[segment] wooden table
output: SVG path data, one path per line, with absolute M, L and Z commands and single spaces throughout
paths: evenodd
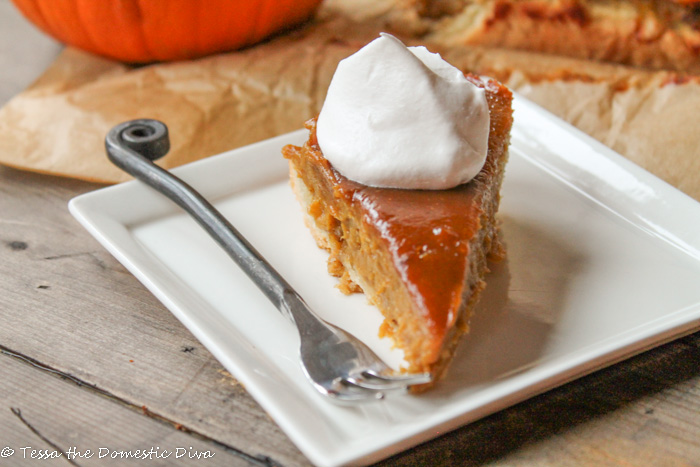
M 148 461 L 120 461 L 124 465 L 308 465 L 308 461 L 248 394 L 194 337 L 130 274 L 69 215 L 66 203 L 73 197 L 100 187 L 94 184 L 0 167 L 0 465 L 113 465 L 112 455 L 137 449 L 153 450 Z M 391 465 L 700 465 L 700 333 L 696 333 L 534 398 L 382 462 Z M 22 19 L 7 0 L 0 0 L 0 105 L 31 83 L 56 56 L 61 46 L 39 33 Z M 37 457 L 59 451 L 84 454 L 91 449 L 92 458 L 42 460 Z M 188 459 L 198 453 L 210 458 Z M 170 450 L 169 459 L 157 458 Z

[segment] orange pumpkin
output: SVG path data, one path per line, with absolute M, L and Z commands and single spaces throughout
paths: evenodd
M 251 45 L 285 28 L 302 22 L 312 15 L 322 0 L 12 0 L 19 10 L 41 30 L 63 43 L 100 55 L 126 62 L 137 63 L 189 59 Z

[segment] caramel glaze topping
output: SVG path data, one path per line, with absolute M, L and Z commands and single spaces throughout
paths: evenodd
M 468 76 L 472 82 L 487 89 L 487 97 L 491 114 L 491 126 L 487 162 L 479 175 L 470 182 L 448 190 L 407 190 L 370 187 L 347 179 L 332 167 L 322 155 L 315 135 L 316 119 L 311 119 L 306 125 L 310 132 L 307 148 L 334 183 L 335 196 L 344 198 L 360 212 L 365 223 L 375 228 L 388 247 L 397 271 L 406 284 L 418 307 L 423 312 L 429 330 L 434 338 L 441 339 L 456 320 L 468 271 L 467 257 L 469 252 L 469 242 L 480 229 L 481 201 L 478 197 L 479 185 L 494 173 L 495 162 L 503 151 L 507 150 L 507 136 L 512 120 L 510 106 L 511 92 L 496 82 L 484 83 L 477 78 Z
M 340 186 L 341 193 L 352 198 L 353 202 L 361 206 L 364 221 L 373 226 L 387 243 L 393 262 L 419 309 L 425 313 L 426 321 L 433 335 L 443 335 L 446 328 L 454 325 L 462 298 L 470 240 L 478 230 L 481 211 L 475 199 L 474 184 L 467 184 L 450 190 L 428 191 L 385 189 L 362 187 L 346 180 Z

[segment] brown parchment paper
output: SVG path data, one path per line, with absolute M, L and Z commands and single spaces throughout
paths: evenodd
M 104 149 L 104 137 L 115 124 L 135 118 L 157 118 L 169 126 L 172 150 L 159 164 L 169 168 L 300 128 L 305 120 L 318 113 L 337 63 L 377 36 L 380 31 L 394 32 L 408 44 L 421 44 L 420 40 L 400 25 L 402 10 L 394 8 L 394 0 L 328 0 L 314 21 L 292 32 L 247 49 L 191 61 L 133 67 L 99 58 L 68 47 L 35 83 L 0 109 L 0 163 L 14 167 L 108 183 L 119 182 L 130 178 L 107 162 Z M 680 77 L 670 72 L 656 72 L 507 50 L 425 44 L 462 69 L 493 76 L 696 199 L 700 200 L 700 125 L 695 115 L 700 107 L 700 78 Z

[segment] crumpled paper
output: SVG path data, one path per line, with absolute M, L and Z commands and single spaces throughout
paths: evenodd
M 139 118 L 156 118 L 168 126 L 171 139 L 171 152 L 158 163 L 169 168 L 300 128 L 305 120 L 317 113 L 337 61 L 355 51 L 345 44 L 307 39 L 306 34 L 316 31 L 312 28 L 241 52 L 217 55 L 194 61 L 167 63 L 134 68 L 67 48 L 37 82 L 8 102 L 0 112 L 0 163 L 21 168 L 103 182 L 118 182 L 129 178 L 106 159 L 103 139 L 112 127 L 124 121 Z
M 401 11 L 393 7 L 394 0 L 371 1 L 328 0 L 314 21 L 289 33 L 247 49 L 191 61 L 132 67 L 67 48 L 36 82 L 0 109 L 0 163 L 19 168 L 107 183 L 119 182 L 131 178 L 107 162 L 103 138 L 114 125 L 135 118 L 156 118 L 168 124 L 171 137 L 171 152 L 158 163 L 170 168 L 300 128 L 304 121 L 318 113 L 337 63 L 385 31 L 393 32 L 412 46 L 422 42 L 401 28 L 392 29 Z M 694 198 L 700 201 L 700 129 L 694 114 L 700 107 L 700 78 L 680 77 L 670 72 L 654 72 L 508 50 L 449 46 L 425 44 L 461 69 L 495 77 L 519 92 Z

